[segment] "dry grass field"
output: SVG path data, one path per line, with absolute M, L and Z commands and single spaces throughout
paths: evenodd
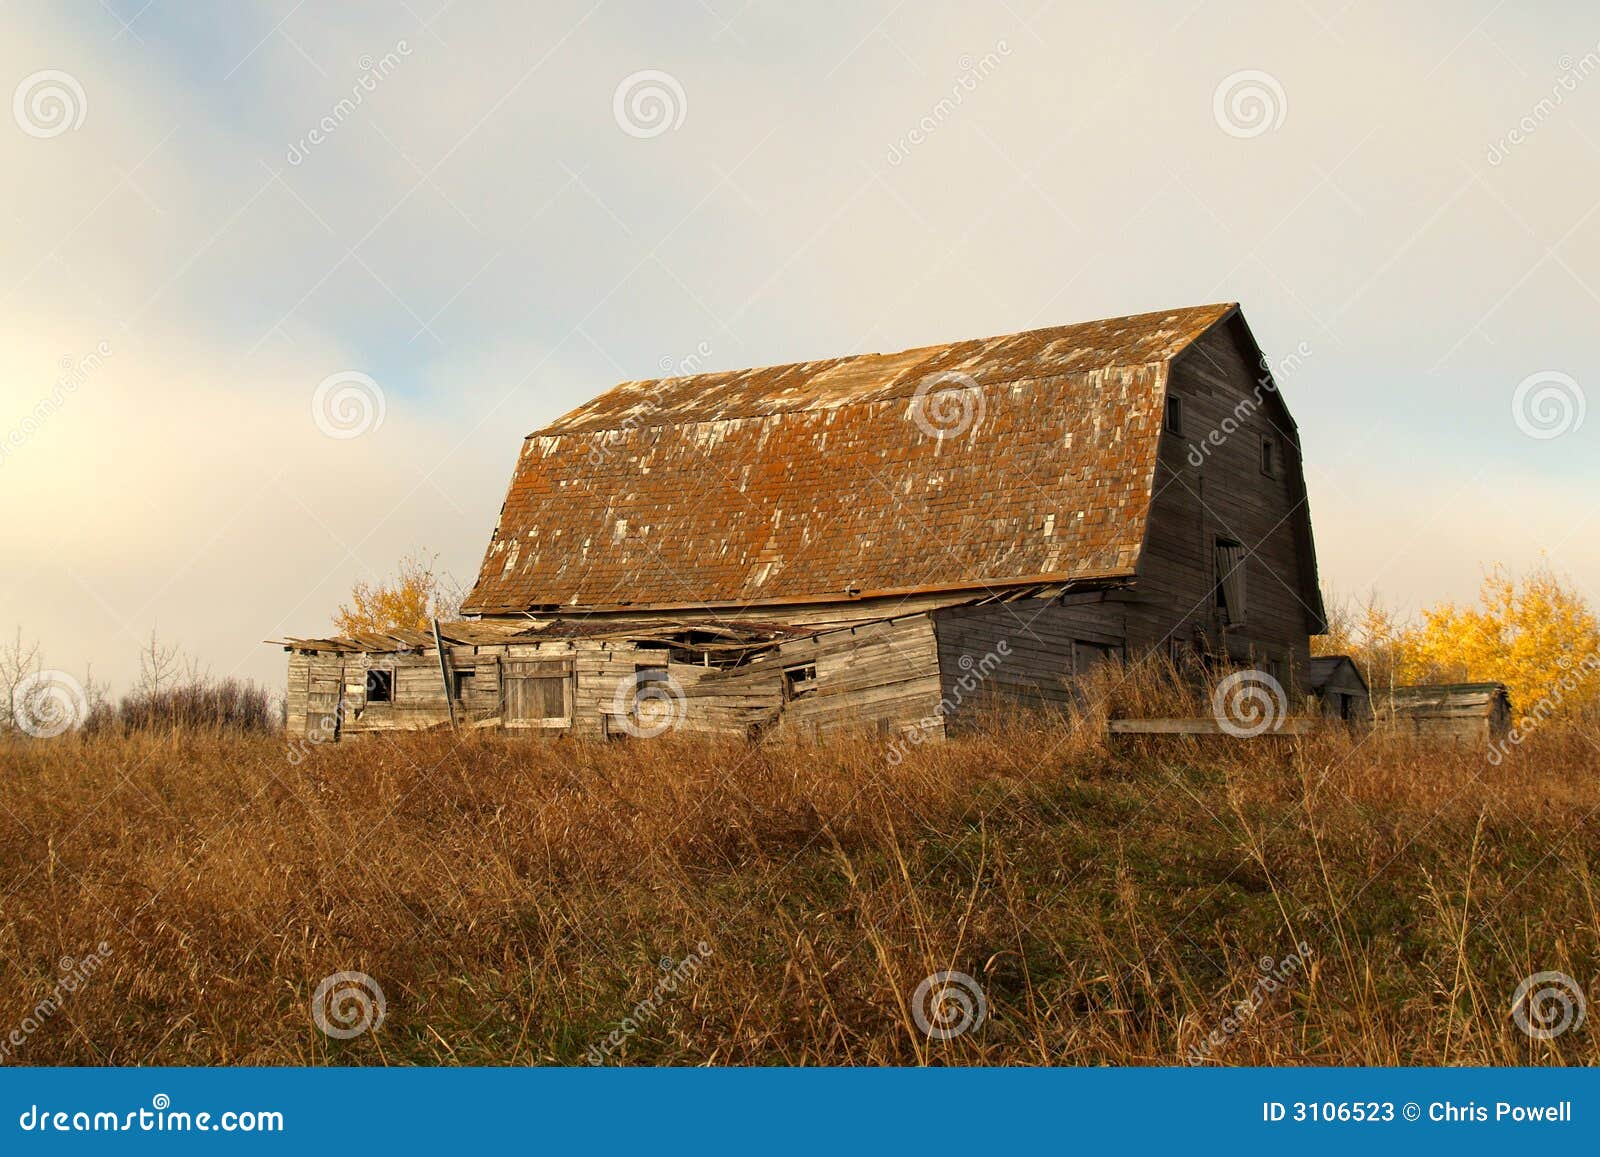
M 1600 773 L 1596 734 L 1547 727 L 1495 768 L 1477 754 L 1421 749 L 1386 737 L 1325 734 L 1302 740 L 1149 739 L 1109 752 L 1096 728 L 1031 717 L 949 744 L 886 748 L 880 739 L 753 746 L 679 738 L 637 743 L 531 742 L 435 733 L 291 752 L 283 738 L 181 731 L 0 745 L 0 1030 L 12 1063 L 37 1064 L 1588 1064 L 1600 1063 L 1593 1022 L 1538 1041 L 1512 1023 L 1512 994 L 1529 974 L 1560 970 L 1591 990 L 1600 976 Z M 317 1030 L 310 1006 L 320 980 L 342 970 L 369 974 L 386 998 L 382 1023 L 346 1041 Z M 918 983 L 944 969 L 974 977 L 987 1007 L 982 1024 L 944 1041 L 917 1026 Z M 104 941 L 104 963 L 40 1015 L 59 980 Z

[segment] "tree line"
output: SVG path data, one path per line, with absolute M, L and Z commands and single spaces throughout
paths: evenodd
M 1350 654 L 1376 694 L 1404 685 L 1470 682 L 1500 682 L 1507 686 L 1515 709 L 1549 698 L 1560 688 L 1558 713 L 1575 719 L 1600 716 L 1600 617 L 1571 579 L 1557 573 L 1543 558 L 1521 577 L 1498 564 L 1488 569 L 1474 603 L 1438 602 L 1414 617 L 1401 616 L 1374 592 L 1359 601 L 1325 597 L 1329 620 L 1328 633 L 1313 639 L 1314 654 Z

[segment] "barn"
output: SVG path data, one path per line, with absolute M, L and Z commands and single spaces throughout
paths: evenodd
M 1325 629 L 1297 430 L 1238 305 L 1221 303 L 881 354 L 624 383 L 526 437 L 462 621 L 358 637 L 287 638 L 289 728 L 320 739 L 437 726 L 495 728 L 535 735 L 648 736 L 675 729 L 755 737 L 774 729 L 812 735 L 846 729 L 937 737 L 961 729 L 993 705 L 1072 703 L 1074 680 L 1103 663 L 1161 651 L 1186 664 L 1254 665 L 1295 689 L 1309 661 L 1309 636 Z

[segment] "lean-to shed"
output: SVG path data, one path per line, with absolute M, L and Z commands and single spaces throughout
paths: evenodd
M 1355 723 L 1371 721 L 1373 715 L 1369 688 L 1354 661 L 1347 655 L 1313 657 L 1307 664 L 1301 686 L 1309 703 L 1325 717 Z

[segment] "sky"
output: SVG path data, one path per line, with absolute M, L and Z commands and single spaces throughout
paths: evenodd
M 483 555 L 523 436 L 621 380 L 882 351 L 1205 302 L 1240 301 L 1301 430 L 1321 575 L 1338 595 L 1378 593 L 1403 610 L 1474 595 L 1486 564 L 1525 569 L 1544 556 L 1592 597 L 1600 595 L 1600 412 L 1600 359 L 1600 12 L 1591 3 L 1222 3 L 781 4 L 765 0 L 508 4 L 404 0 L 388 3 L 9 0 L 0 49 L 0 296 L 0 632 L 38 640 L 48 665 L 127 687 L 152 629 L 212 670 L 282 685 L 283 653 L 263 639 L 323 633 L 354 580 L 379 578 L 419 549 L 469 584 Z

